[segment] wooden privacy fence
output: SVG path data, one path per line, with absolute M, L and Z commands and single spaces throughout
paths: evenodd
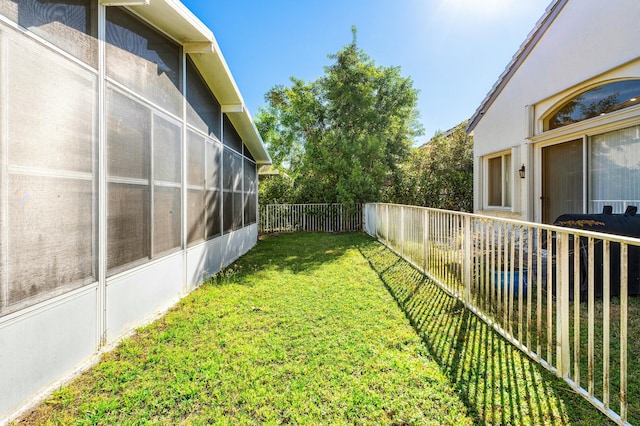
M 269 204 L 267 205 L 260 205 L 259 210 L 260 215 L 259 224 L 259 232 L 263 233 L 304 231 L 313 232 L 339 232 L 362 231 L 362 204 L 357 204 L 349 209 L 341 204 Z
M 628 335 L 630 304 L 629 293 L 638 294 L 640 286 L 640 240 L 613 235 L 420 207 L 385 204 L 366 204 L 364 209 L 365 231 L 375 237 L 423 272 L 450 294 L 464 302 L 465 306 L 533 359 L 562 378 L 578 393 L 619 424 L 640 423 L 640 408 L 637 396 L 640 392 L 640 385 L 635 378 L 639 373 L 640 336 Z M 637 312 L 638 304 L 634 297 L 633 306 Z M 633 369 L 629 375 L 629 361 Z M 626 398 L 629 393 L 636 398 Z

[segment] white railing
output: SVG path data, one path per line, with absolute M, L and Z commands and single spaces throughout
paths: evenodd
M 436 282 L 450 294 L 458 298 L 472 311 L 532 358 L 568 382 L 571 387 L 617 423 L 629 425 L 628 376 L 628 290 L 639 291 L 639 276 L 640 240 L 636 239 L 566 228 L 418 207 L 384 204 L 366 204 L 364 209 L 365 231 L 378 239 Z M 638 412 L 637 401 L 630 401 L 636 416 Z M 630 344 L 640 346 L 636 337 Z
M 339 232 L 362 231 L 362 205 L 356 204 L 351 208 L 347 208 L 341 204 L 270 204 L 268 205 L 260 205 L 259 233 L 310 231 L 308 232 Z

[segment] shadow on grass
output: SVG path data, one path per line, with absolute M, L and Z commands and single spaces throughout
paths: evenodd
M 392 252 L 376 242 L 360 244 L 360 251 L 377 273 L 422 339 L 427 348 L 454 385 L 477 424 L 613 424 L 592 405 L 574 392 L 566 383 L 530 359 L 472 313 L 458 300 L 449 296 L 437 285 Z

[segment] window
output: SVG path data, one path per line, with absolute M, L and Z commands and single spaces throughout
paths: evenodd
M 507 153 L 496 157 L 489 158 L 487 162 L 487 174 L 488 190 L 487 205 L 490 207 L 511 207 L 511 183 L 512 179 L 511 160 L 511 154 Z
M 588 205 L 589 213 L 600 213 L 604 205 L 612 205 L 614 213 L 623 213 L 628 205 L 640 206 L 640 188 L 637 183 L 640 182 L 640 125 L 618 130 L 590 137 L 589 158 L 589 180 Z
M 546 129 L 550 130 L 609 113 L 636 105 L 640 104 L 640 80 L 623 80 L 601 85 L 580 94 L 562 105 L 547 121 Z

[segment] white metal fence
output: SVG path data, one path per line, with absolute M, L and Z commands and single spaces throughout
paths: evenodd
M 356 204 L 351 209 L 339 204 L 268 204 L 270 205 L 260 205 L 259 233 L 304 231 L 315 232 L 339 232 L 362 231 L 362 205 Z
M 447 292 L 463 301 L 467 307 L 531 357 L 569 383 L 571 387 L 617 423 L 628 424 L 630 407 L 636 423 L 640 412 L 637 401 L 628 401 L 628 371 L 629 351 L 637 358 L 640 347 L 640 336 L 628 336 L 629 306 L 628 289 L 637 292 L 639 287 L 640 240 L 573 229 L 417 207 L 385 204 L 366 204 L 364 209 L 365 231 L 385 244 L 443 287 Z

